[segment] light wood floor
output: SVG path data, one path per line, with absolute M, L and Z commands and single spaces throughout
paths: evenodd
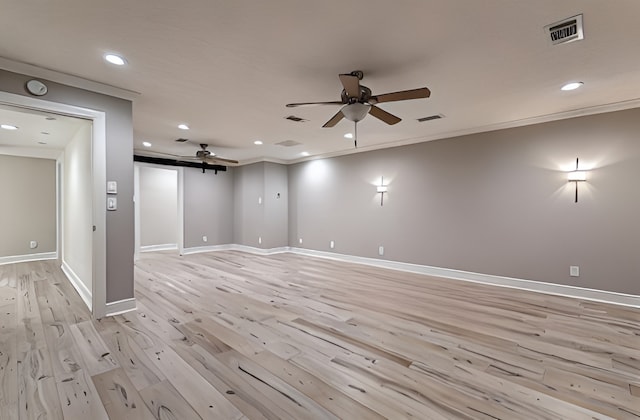
M 259 256 L 230 251 L 180 257 L 165 253 L 144 254 L 135 269 L 138 311 L 93 322 L 80 299 L 52 261 L 0 266 L 0 419 L 245 419 L 387 418 L 442 419 L 465 418 L 535 419 L 640 418 L 640 310 L 318 259 L 286 254 Z

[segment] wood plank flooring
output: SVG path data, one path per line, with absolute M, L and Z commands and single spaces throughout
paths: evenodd
M 182 257 L 165 252 L 143 254 L 135 269 L 137 311 L 95 321 L 54 262 L 35 262 L 0 266 L 0 419 L 377 419 L 381 418 L 446 419 L 640 419 L 640 310 L 636 309 L 344 263 L 289 254 L 258 256 L 230 250 Z

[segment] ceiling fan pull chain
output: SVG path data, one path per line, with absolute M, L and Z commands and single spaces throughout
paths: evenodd
M 357 148 L 357 121 L 355 121 L 354 124 L 354 147 Z

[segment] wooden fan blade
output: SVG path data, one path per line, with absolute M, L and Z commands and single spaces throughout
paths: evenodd
M 424 88 L 388 93 L 371 97 L 369 101 L 371 104 L 379 103 L 397 101 L 425 98 L 429 98 L 431 92 L 428 88 L 424 87 Z
M 302 107 L 307 106 L 328 105 L 341 105 L 344 103 L 341 101 L 329 101 L 325 102 L 314 102 L 300 103 L 296 103 L 286 104 L 286 107 Z
M 209 164 L 213 164 L 228 165 L 237 165 L 239 162 L 236 160 L 228 159 L 215 156 L 213 157 L 207 157 L 203 159 L 203 161 Z
M 339 77 L 342 84 L 346 93 L 349 98 L 356 98 L 356 99 L 360 98 L 360 89 L 359 80 L 357 76 L 349 74 L 340 74 Z
M 323 125 L 323 128 L 328 128 L 333 127 L 340 121 L 344 118 L 344 113 L 343 115 L 342 110 L 340 110 L 328 121 Z
M 372 105 L 368 113 L 373 116 L 390 125 L 393 125 L 401 121 L 402 119 L 382 109 Z

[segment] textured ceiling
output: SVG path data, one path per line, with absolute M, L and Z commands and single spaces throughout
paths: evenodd
M 431 98 L 379 105 L 404 120 L 391 127 L 368 115 L 358 126 L 360 151 L 439 138 L 620 107 L 639 106 L 640 93 L 640 57 L 638 53 L 640 2 L 636 0 L 425 0 L 223 1 L 111 0 L 107 1 L 65 0 L 50 2 L 1 0 L 0 29 L 0 57 L 64 73 L 140 93 L 134 100 L 134 146 L 139 149 L 143 140 L 153 142 L 152 150 L 181 154 L 195 154 L 196 144 L 175 144 L 175 138 L 186 137 L 196 143 L 209 143 L 216 154 L 246 162 L 264 159 L 285 162 L 297 161 L 304 150 L 316 157 L 353 152 L 353 143 L 342 136 L 354 128 L 346 119 L 333 128 L 321 128 L 339 107 L 285 108 L 291 102 L 339 100 L 341 86 L 337 74 L 361 69 L 366 74 L 361 82 L 377 94 L 426 86 L 432 90 Z M 585 40 L 553 47 L 543 29 L 545 25 L 580 13 L 584 14 Z M 124 68 L 106 64 L 102 57 L 107 51 L 123 54 L 129 62 Z M 585 82 L 581 89 L 565 93 L 558 88 L 573 79 Z M 445 118 L 420 124 L 416 119 L 440 113 Z M 302 144 L 291 147 L 274 145 L 289 139 Z M 308 121 L 297 123 L 285 119 L 291 114 Z M 179 122 L 191 125 L 189 132 L 177 129 Z M 264 141 L 262 147 L 252 144 L 257 139 Z

